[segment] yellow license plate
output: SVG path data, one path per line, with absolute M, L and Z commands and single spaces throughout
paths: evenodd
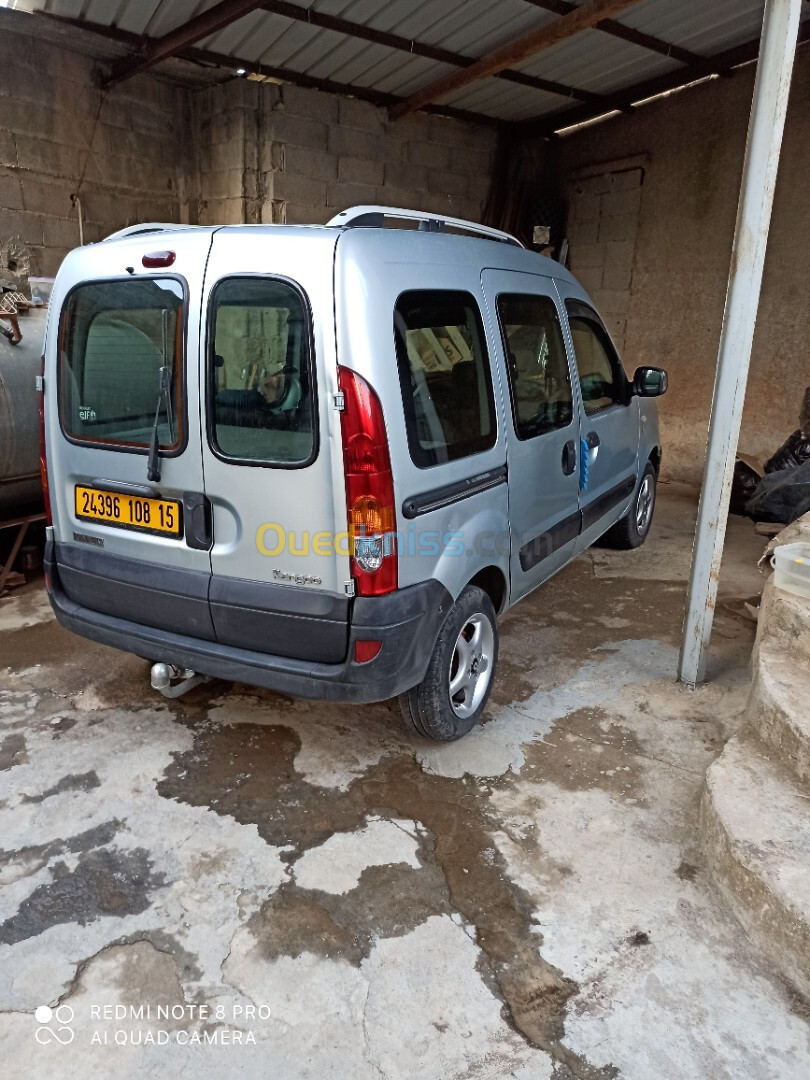
M 179 501 L 147 498 L 77 485 L 75 489 L 75 513 L 77 518 L 106 525 L 178 538 L 182 536 L 182 506 Z

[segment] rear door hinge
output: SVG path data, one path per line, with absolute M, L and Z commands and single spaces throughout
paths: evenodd
M 339 391 L 333 396 L 334 406 L 336 410 L 341 412 L 345 411 L 345 395 L 343 391 Z
M 344 582 L 344 587 L 346 595 L 351 597 L 355 596 L 356 592 L 356 588 L 355 581 L 352 579 Z
M 35 387 L 36 391 L 40 393 L 44 393 L 45 385 L 45 379 L 43 375 L 35 375 Z

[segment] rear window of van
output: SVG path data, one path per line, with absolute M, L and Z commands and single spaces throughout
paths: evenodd
M 172 278 L 136 278 L 79 285 L 70 293 L 61 315 L 59 357 L 60 413 L 64 434 L 77 441 L 147 449 L 157 415 L 159 444 L 163 451 L 181 450 L 184 438 L 184 414 L 181 389 L 184 322 L 184 288 L 179 280 Z
M 404 292 L 397 301 L 394 318 L 394 330 L 409 447 L 412 459 L 418 467 L 425 468 L 485 451 L 495 444 L 497 434 L 492 384 L 480 312 L 476 301 L 470 293 L 442 290 Z

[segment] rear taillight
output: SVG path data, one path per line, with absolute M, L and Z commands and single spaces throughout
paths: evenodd
M 47 462 L 45 428 L 45 381 L 44 377 L 45 367 L 45 358 L 44 353 L 41 359 L 41 374 L 39 382 L 39 454 L 42 492 L 47 525 L 51 525 L 52 521 L 47 468 Z
M 380 401 L 369 385 L 357 374 L 343 367 L 338 367 L 339 387 L 345 399 L 341 422 L 349 533 L 353 546 L 351 569 L 358 596 L 379 596 L 395 590 L 397 586 L 396 522 L 393 484 L 387 436 Z

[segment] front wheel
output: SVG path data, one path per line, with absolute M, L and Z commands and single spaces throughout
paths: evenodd
M 439 633 L 427 671 L 421 683 L 400 695 L 399 700 L 404 718 L 422 736 L 441 741 L 453 741 L 468 733 L 479 721 L 489 696 L 498 655 L 498 632 L 495 612 L 489 596 L 478 587 L 468 586 L 461 594 L 449 612 Z
M 648 462 L 643 473 L 633 502 L 627 514 L 621 519 L 605 534 L 604 543 L 614 548 L 627 550 L 636 548 L 643 544 L 649 532 L 655 508 L 656 490 L 656 474 L 652 463 Z

